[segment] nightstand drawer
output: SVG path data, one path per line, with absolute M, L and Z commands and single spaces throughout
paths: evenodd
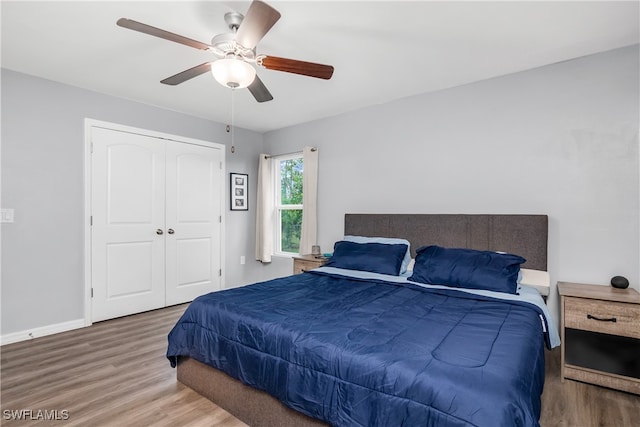
M 294 267 L 294 274 L 298 274 L 307 271 L 317 268 L 320 266 L 318 262 L 309 261 L 301 260 L 295 260 Z
M 570 328 L 636 338 L 640 338 L 640 305 L 600 300 L 577 298 L 570 298 L 565 298 L 564 315 L 564 327 Z
M 327 262 L 327 258 L 323 257 L 316 256 L 308 254 L 293 256 L 293 274 L 298 274 L 320 267 Z

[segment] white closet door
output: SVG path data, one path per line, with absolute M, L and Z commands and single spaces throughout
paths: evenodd
M 190 301 L 198 296 L 221 288 L 221 227 L 223 176 L 221 166 L 222 154 L 221 149 L 189 144 L 171 143 L 166 145 L 166 274 L 166 304 L 171 305 Z
M 164 145 L 154 138 L 125 132 L 93 128 L 92 133 L 93 152 L 92 157 L 92 254 L 91 271 L 93 299 L 92 308 L 92 320 L 97 321 L 157 308 L 165 306 L 165 270 L 164 266 L 165 248 L 165 191 L 164 180 L 165 170 Z

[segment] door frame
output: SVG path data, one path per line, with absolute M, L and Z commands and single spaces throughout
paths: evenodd
M 84 326 L 90 326 L 92 322 L 92 273 L 91 269 L 92 261 L 92 235 L 91 224 L 92 208 L 91 204 L 92 196 L 92 128 L 99 128 L 136 134 L 152 137 L 161 140 L 166 140 L 220 149 L 222 154 L 221 159 L 221 174 L 220 193 L 221 201 L 220 262 L 222 273 L 220 278 L 221 289 L 225 289 L 225 236 L 226 222 L 224 205 L 226 207 L 226 146 L 223 144 L 139 128 L 89 118 L 85 118 L 84 123 L 84 240 Z

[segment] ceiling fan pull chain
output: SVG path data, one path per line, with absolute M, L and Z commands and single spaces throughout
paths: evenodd
M 234 116 L 234 104 L 235 92 L 235 88 L 232 88 L 231 91 L 231 146 L 230 150 L 232 154 L 235 153 L 234 137 L 235 133 Z

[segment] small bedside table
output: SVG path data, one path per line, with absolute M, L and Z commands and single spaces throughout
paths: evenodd
M 328 258 L 313 255 L 309 254 L 299 255 L 293 257 L 293 274 L 297 274 L 302 273 L 309 270 L 320 267 L 327 262 Z
M 640 395 L 640 294 L 633 289 L 616 289 L 610 286 L 605 286 L 558 282 L 558 291 L 560 295 L 561 319 L 561 379 L 569 378 Z

